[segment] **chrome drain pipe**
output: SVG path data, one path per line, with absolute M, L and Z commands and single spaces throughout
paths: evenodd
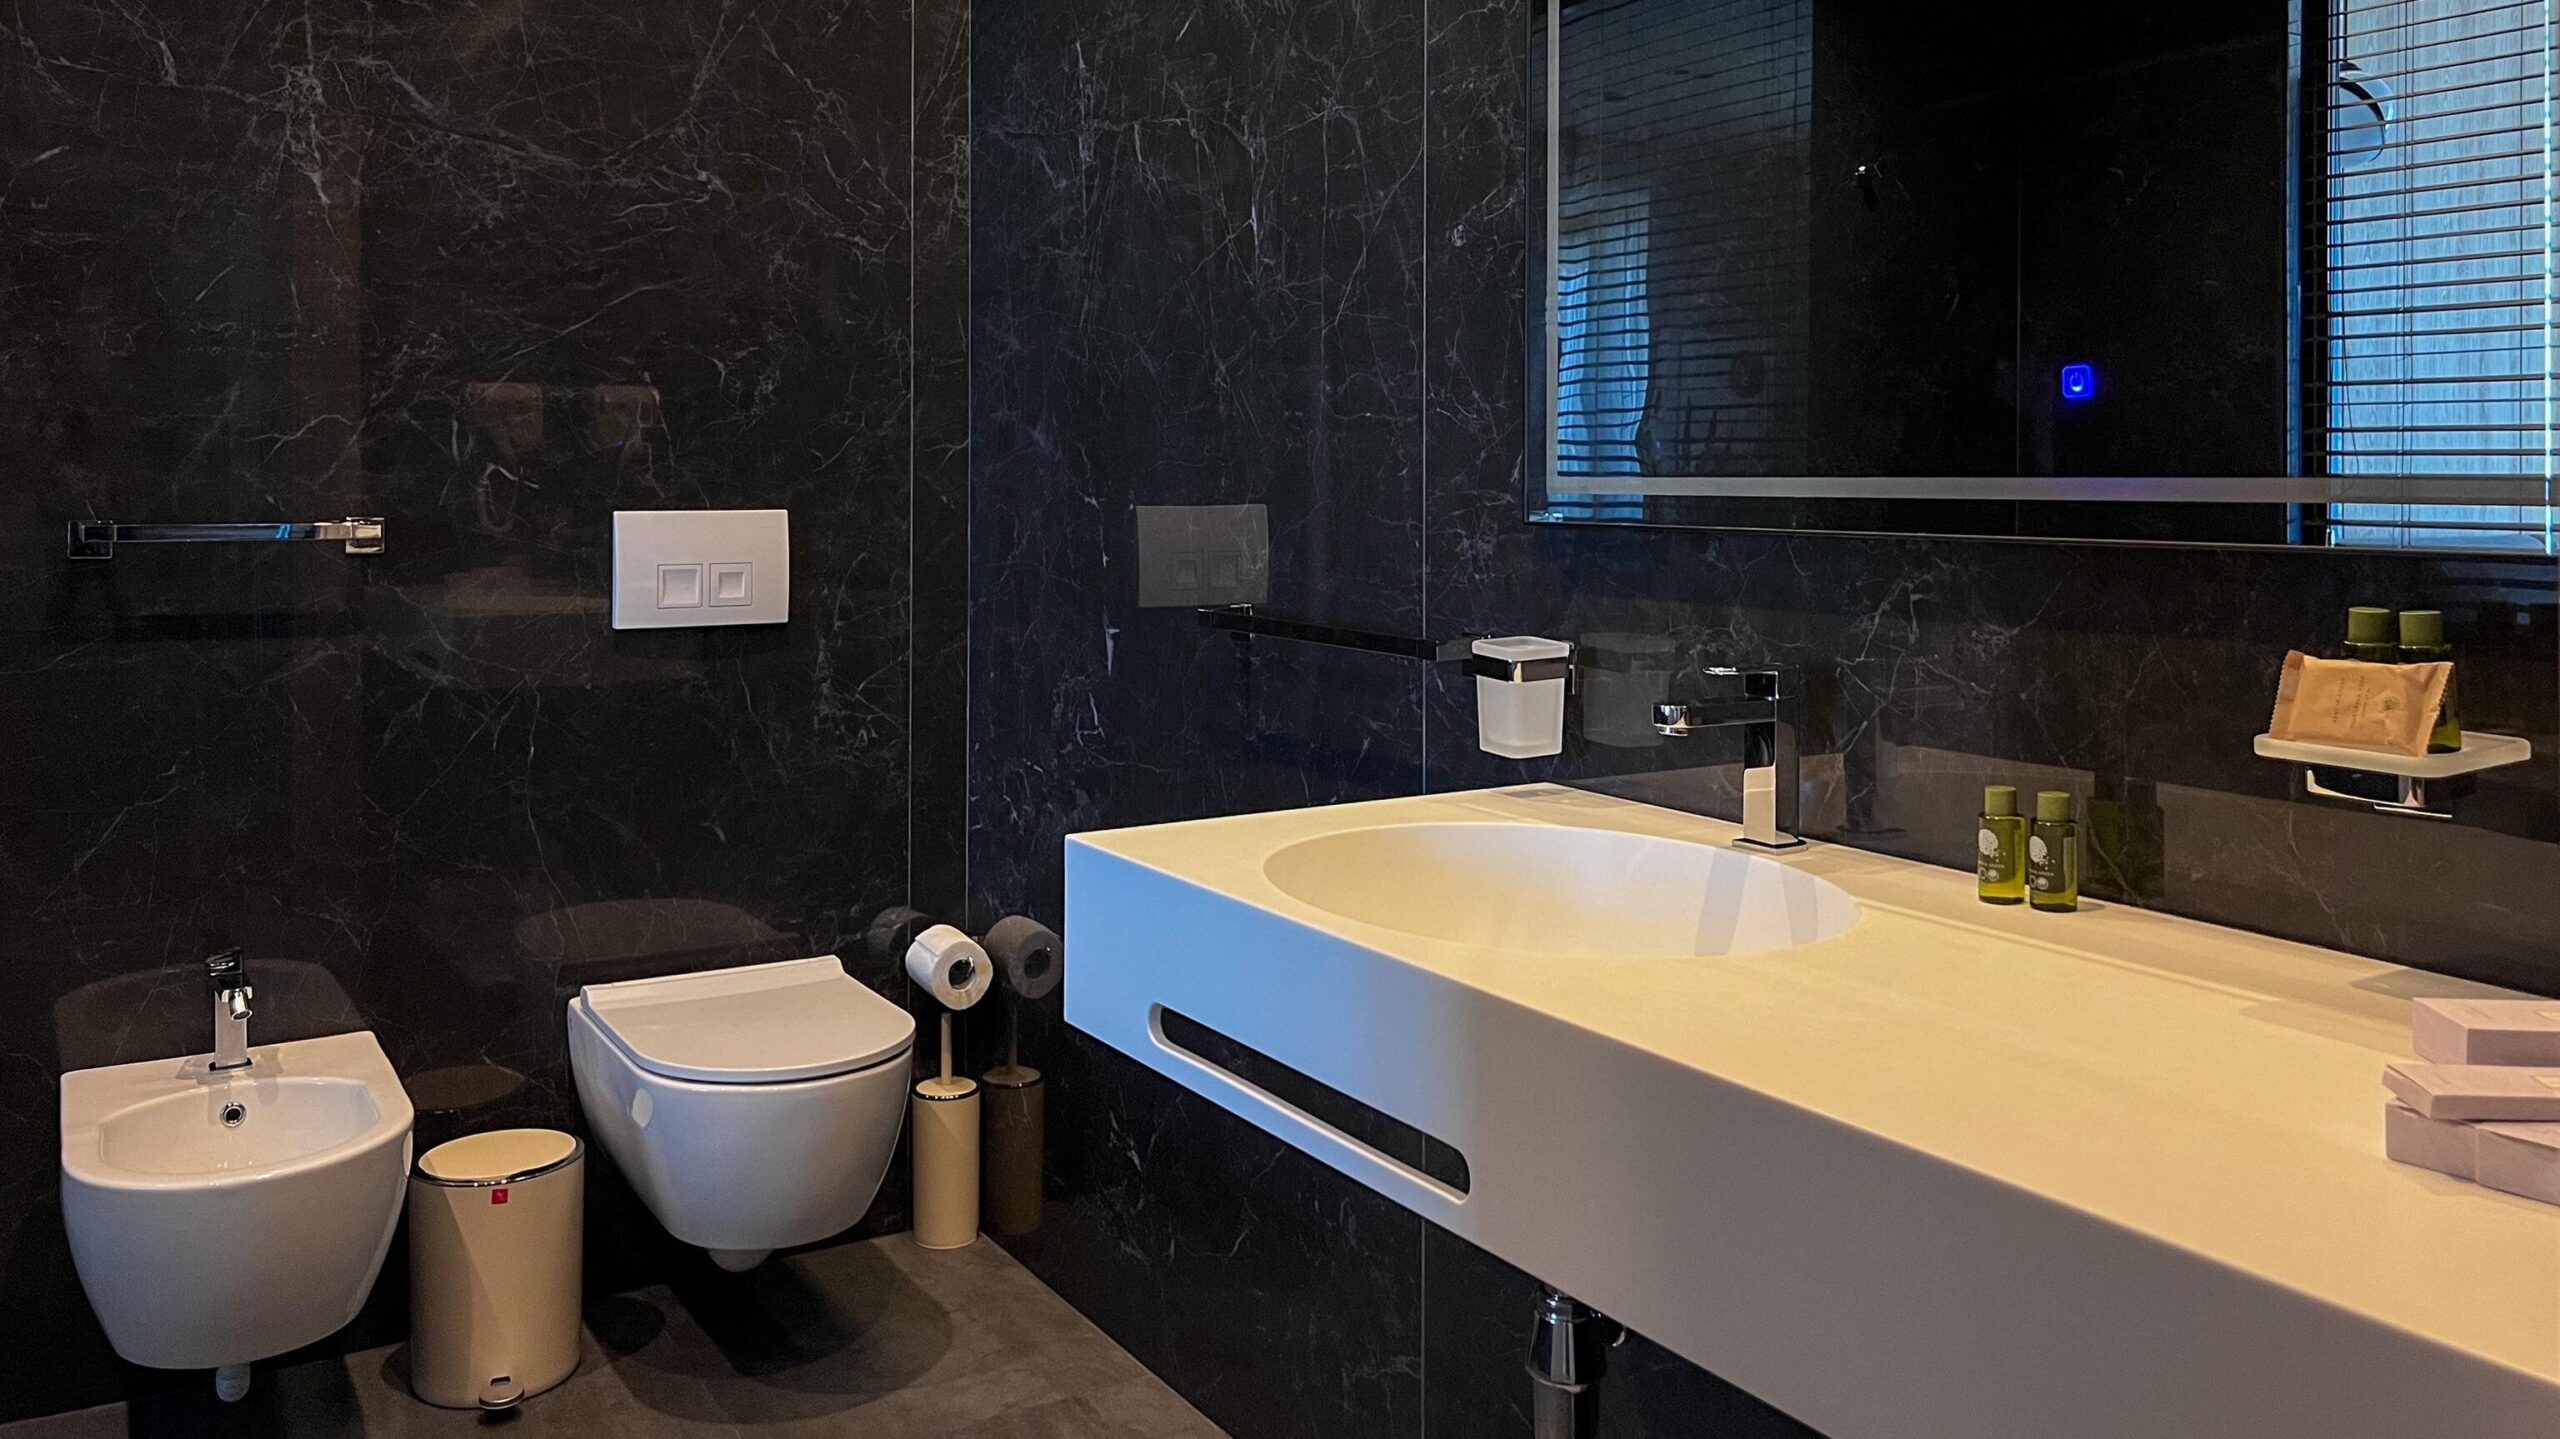
M 1597 1385 L 1606 1372 L 1606 1352 L 1624 1340 L 1625 1328 L 1592 1308 L 1542 1283 L 1533 1304 L 1533 1320 L 1528 1372 L 1533 1383 L 1532 1439 L 1590 1439 L 1597 1434 Z

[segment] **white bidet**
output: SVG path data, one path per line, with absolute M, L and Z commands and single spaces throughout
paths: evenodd
M 412 1105 L 373 1035 L 360 1032 L 247 1050 L 248 1066 L 220 1072 L 205 1055 L 69 1072 L 61 1082 L 61 1182 L 66 1223 L 78 1276 L 118 1355 L 150 1368 L 216 1368 L 226 1399 L 246 1389 L 246 1364 L 320 1340 L 352 1320 L 372 1289 L 400 1213 L 410 1156 Z

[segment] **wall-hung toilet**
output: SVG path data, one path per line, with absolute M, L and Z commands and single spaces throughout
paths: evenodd
M 903 1122 L 915 1025 L 911 1015 L 848 976 L 835 956 L 583 987 L 568 1003 L 567 1030 L 577 1090 L 592 1132 L 661 1224 L 677 1239 L 706 1249 L 724 1268 L 746 1269 L 775 1249 L 819 1241 L 852 1226 L 867 1211 L 887 1168 Z

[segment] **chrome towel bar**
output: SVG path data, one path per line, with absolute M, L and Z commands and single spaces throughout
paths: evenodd
M 1472 636 L 1437 642 L 1422 638 L 1277 617 L 1258 612 L 1250 603 L 1198 608 L 1197 616 L 1204 627 L 1228 632 L 1240 641 L 1260 636 L 1355 650 L 1430 664 L 1455 664 L 1471 675 L 1512 683 L 1563 679 L 1571 682 L 1574 661 L 1569 657 L 1512 661 L 1472 653 Z
M 347 555 L 377 555 L 385 552 L 385 523 L 380 517 L 350 517 L 343 520 L 269 523 L 144 525 L 74 521 L 67 526 L 67 554 L 74 560 L 110 560 L 118 544 L 221 543 L 304 541 L 343 541 Z

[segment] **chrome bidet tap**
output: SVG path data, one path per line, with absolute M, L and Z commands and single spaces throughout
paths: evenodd
M 208 1067 L 214 1071 L 230 1071 L 249 1067 L 247 1023 L 253 1013 L 250 1002 L 255 993 L 247 978 L 241 948 L 233 947 L 211 953 L 204 960 L 213 991 L 214 1055 Z

